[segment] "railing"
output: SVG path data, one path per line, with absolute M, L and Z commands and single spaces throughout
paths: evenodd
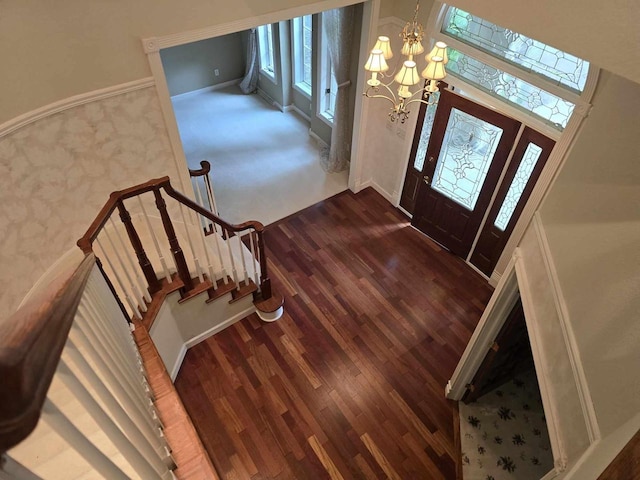
M 0 443 L 0 478 L 34 479 L 48 478 L 50 473 L 60 478 L 78 478 L 93 471 L 108 479 L 172 479 L 175 465 L 162 432 L 162 427 L 155 410 L 145 371 L 130 331 L 120 309 L 95 263 L 95 257 L 90 253 L 74 271 L 63 273 L 10 318 L 0 324 Z
M 219 216 L 219 212 L 217 206 L 211 182 L 211 166 L 209 162 L 205 160 L 200 162 L 201 169 L 189 169 L 191 179 L 197 202 L 204 208 Z M 213 224 L 211 223 L 205 227 L 205 231 L 209 234 L 211 234 L 213 230 Z
M 163 283 L 181 282 L 180 291 L 184 299 L 206 290 L 211 300 L 231 290 L 233 294 L 242 295 L 253 292 L 256 301 L 268 303 L 272 296 L 270 280 L 267 273 L 262 224 L 254 220 L 233 226 L 172 188 L 168 177 L 162 177 L 112 194 L 96 218 L 78 244 L 85 254 L 95 253 L 98 258 L 98 267 L 105 272 L 117 297 L 125 300 L 120 302 L 122 310 L 129 316 L 142 317 L 154 293 L 162 288 Z M 125 201 L 134 202 L 135 217 L 145 228 L 136 227 L 132 216 L 125 205 Z M 113 215 L 117 209 L 122 226 L 113 221 Z M 175 201 L 168 205 L 161 191 Z M 155 206 L 158 216 L 147 214 Z M 204 221 L 212 227 L 202 229 Z

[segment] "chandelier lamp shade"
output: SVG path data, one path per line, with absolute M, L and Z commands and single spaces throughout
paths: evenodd
M 431 106 L 437 102 L 437 98 L 434 94 L 439 91 L 438 82 L 446 77 L 445 65 L 448 61 L 447 46 L 444 42 L 436 42 L 432 50 L 424 57 L 427 63 L 425 68 L 420 72 L 414 57 L 419 56 L 425 52 L 422 42 L 424 31 L 422 26 L 417 20 L 419 5 L 418 1 L 414 14 L 413 20 L 407 23 L 400 35 L 403 42 L 401 53 L 404 57 L 397 72 L 388 73 L 389 67 L 387 61 L 393 58 L 389 37 L 379 36 L 364 66 L 366 71 L 371 72 L 371 78 L 367 80 L 367 87 L 363 95 L 370 98 L 382 98 L 390 101 L 393 105 L 389 114 L 391 121 L 399 120 L 404 124 L 409 114 L 408 106 L 413 103 L 423 103 Z M 411 91 L 411 87 L 423 83 L 424 87 Z

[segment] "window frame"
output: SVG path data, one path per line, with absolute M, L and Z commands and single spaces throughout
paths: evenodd
M 577 117 L 582 118 L 586 116 L 590 107 L 590 101 L 595 90 L 599 73 L 599 69 L 591 63 L 584 89 L 580 94 L 570 91 L 554 83 L 535 73 L 527 72 L 508 62 L 502 60 L 442 32 L 443 24 L 446 20 L 451 4 L 440 3 L 440 10 L 437 15 L 433 16 L 430 25 L 432 25 L 430 37 L 433 43 L 440 41 L 444 42 L 451 47 L 486 64 L 518 77 L 531 84 L 570 102 L 575 105 L 572 116 L 570 117 L 564 130 L 560 130 L 547 121 L 494 96 L 477 87 L 473 84 L 453 74 L 447 76 L 446 82 L 457 91 L 481 104 L 494 108 L 530 126 L 554 140 L 558 140 L 569 127 L 572 118 Z
M 318 116 L 326 123 L 330 126 L 333 126 L 335 103 L 331 104 L 331 100 L 335 97 L 338 88 L 333 69 L 327 41 L 324 34 L 324 30 L 322 27 L 322 15 L 320 15 L 320 37 L 318 53 L 319 61 L 319 66 L 317 78 L 318 82 L 317 107 Z M 335 90 L 335 94 L 332 96 L 333 90 Z
M 258 52 L 260 72 L 275 82 L 276 80 L 275 70 L 276 72 L 275 51 L 273 37 L 273 24 L 266 24 L 257 27 L 258 47 Z
M 308 98 L 312 98 L 313 80 L 313 75 L 314 71 L 313 64 L 313 22 L 312 15 L 304 15 L 306 16 L 297 17 L 291 20 L 291 38 L 293 87 Z M 309 27 L 311 42 L 310 46 L 305 44 L 305 27 L 304 22 L 305 18 L 309 18 Z M 304 52 L 308 49 L 309 53 L 309 83 L 305 79 L 305 71 Z

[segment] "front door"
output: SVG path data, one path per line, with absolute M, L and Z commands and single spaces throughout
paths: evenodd
M 445 89 L 440 96 L 427 151 L 422 181 L 418 190 L 411 224 L 457 255 L 467 257 L 515 139 L 521 124 L 517 121 L 474 103 Z

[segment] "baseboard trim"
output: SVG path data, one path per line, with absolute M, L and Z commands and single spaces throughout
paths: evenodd
M 395 206 L 395 200 L 394 202 L 395 197 L 393 194 L 388 192 L 376 182 L 373 180 L 371 180 L 371 186 L 390 203 Z
M 184 359 L 187 352 L 187 348 L 185 344 L 183 344 L 181 348 L 175 363 L 171 371 L 170 376 L 172 382 L 174 382 L 179 372 Z
M 188 349 L 194 346 L 210 337 L 235 323 L 240 320 L 255 312 L 255 308 L 256 307 L 252 306 L 248 308 L 206 331 L 194 337 L 187 341 L 184 345 L 185 349 Z
M 317 143 L 318 141 L 319 146 L 327 148 L 329 148 L 329 145 L 321 138 L 310 128 L 309 131 L 309 136 L 313 138 Z
M 13 132 L 36 121 L 57 113 L 79 106 L 96 101 L 105 99 L 138 90 L 151 87 L 155 85 L 153 77 L 147 77 L 142 79 L 88 92 L 70 97 L 39 108 L 26 113 L 0 124 L 0 138 Z
M 293 104 L 289 106 L 290 110 L 297 114 L 310 123 L 310 117 L 300 109 L 294 104 Z
M 242 78 L 239 78 L 209 86 L 187 92 L 185 92 L 171 96 L 171 99 L 185 98 L 190 96 L 195 95 L 202 93 L 210 92 L 222 89 L 230 86 L 237 85 L 242 81 Z

